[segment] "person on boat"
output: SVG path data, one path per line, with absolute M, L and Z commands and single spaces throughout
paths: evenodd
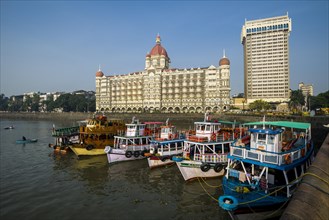
M 24 140 L 25 142 L 26 138 L 25 135 L 24 137 L 23 135 L 22 140 Z

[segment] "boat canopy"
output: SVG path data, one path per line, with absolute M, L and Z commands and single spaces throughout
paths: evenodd
M 160 125 L 164 123 L 162 122 L 144 122 L 144 124 L 151 125 Z
M 248 130 L 253 133 L 262 133 L 272 135 L 274 135 L 282 133 L 283 131 L 282 129 L 278 129 L 274 130 L 270 129 L 255 129 L 253 128 Z
M 269 125 L 283 127 L 287 127 L 299 129 L 310 129 L 311 125 L 310 123 L 299 122 L 283 121 L 264 121 L 266 122 L 260 121 L 262 122 L 252 122 L 242 124 L 244 125 Z

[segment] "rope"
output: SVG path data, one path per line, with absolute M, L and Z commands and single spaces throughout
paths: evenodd
M 216 201 L 217 204 L 218 200 L 219 199 L 217 199 L 211 195 L 209 193 L 203 186 L 200 180 L 200 178 L 197 178 L 200 184 L 203 189 L 207 194 L 209 197 L 215 201 Z
M 314 165 L 311 165 L 311 167 L 314 167 L 320 170 L 325 173 L 325 174 L 329 176 L 329 172 L 328 174 L 326 171 L 319 167 Z

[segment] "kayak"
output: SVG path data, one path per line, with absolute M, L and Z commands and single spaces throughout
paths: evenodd
M 19 144 L 32 143 L 37 142 L 38 139 L 28 139 L 24 140 L 20 139 L 22 140 L 16 140 L 16 143 Z

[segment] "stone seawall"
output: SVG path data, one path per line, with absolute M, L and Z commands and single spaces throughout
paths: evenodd
M 310 174 L 303 177 L 301 184 L 296 191 L 293 196 L 288 206 L 281 217 L 281 219 L 286 220 L 307 220 L 312 219 L 327 220 L 329 215 L 329 201 L 328 196 L 329 188 L 328 184 L 329 180 L 328 172 L 329 174 L 329 134 L 327 137 L 317 155 L 313 163 L 306 172 Z

